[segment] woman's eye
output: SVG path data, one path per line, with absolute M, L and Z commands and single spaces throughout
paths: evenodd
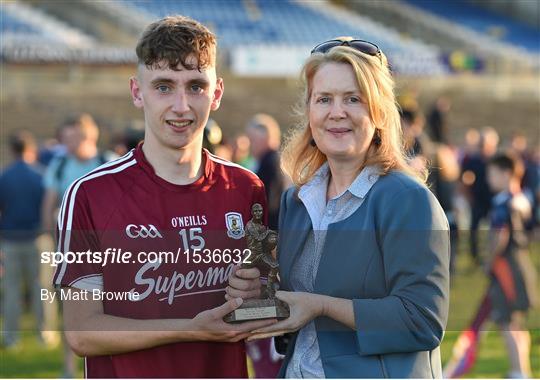
M 316 102 L 321 103 L 325 104 L 329 102 L 331 100 L 327 97 L 321 97 L 316 100 L 318 101 Z
M 356 97 L 352 96 L 354 97 L 350 97 L 349 100 L 350 103 L 357 103 L 361 102 L 360 98 Z

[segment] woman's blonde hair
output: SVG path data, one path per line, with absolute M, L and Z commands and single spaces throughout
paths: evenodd
M 380 169 L 380 175 L 385 175 L 391 170 L 396 170 L 404 172 L 424 183 L 427 176 L 427 171 L 418 172 L 409 167 L 405 151 L 398 109 L 394 92 L 394 82 L 390 73 L 386 56 L 381 52 L 376 56 L 368 55 L 349 47 L 343 46 L 337 46 L 324 53 L 317 53 L 310 56 L 303 66 L 302 79 L 304 90 L 302 98 L 297 107 L 297 113 L 300 120 L 286 138 L 282 153 L 281 164 L 283 171 L 289 175 L 296 186 L 301 186 L 308 182 L 314 174 L 327 160 L 326 156 L 312 143 L 313 139 L 309 125 L 309 106 L 312 88 L 313 77 L 324 64 L 331 63 L 345 63 L 351 66 L 355 75 L 359 89 L 368 109 L 371 122 L 375 128 L 374 140 L 379 138 L 381 143 L 372 141 L 363 166 L 372 165 L 378 165 Z

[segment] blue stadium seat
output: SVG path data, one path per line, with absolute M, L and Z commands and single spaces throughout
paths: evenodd
M 540 34 L 538 30 L 525 24 L 520 23 L 508 18 L 472 4 L 464 0 L 441 1 L 425 0 L 404 0 L 408 3 L 452 22 L 457 23 L 474 30 L 479 33 L 488 34 L 499 33 L 498 38 L 504 42 L 512 44 L 526 49 L 534 53 L 540 53 Z
M 41 32 L 29 23 L 23 22 L 23 21 L 10 16 L 8 12 L 2 12 L 1 33 L 11 33 L 32 35 L 37 35 Z
M 255 2 L 257 9 L 251 15 L 244 2 L 240 0 L 228 0 L 224 1 L 212 0 L 193 1 L 189 0 L 179 2 L 164 0 L 159 0 L 144 2 L 133 0 L 124 0 L 125 3 L 158 17 L 162 17 L 172 14 L 182 14 L 196 19 L 205 24 L 212 26 L 220 38 L 220 45 L 226 48 L 240 43 L 262 44 L 312 45 L 324 40 L 338 36 L 349 35 L 374 41 L 387 51 L 399 51 L 404 50 L 400 42 L 372 33 L 361 25 L 353 27 L 336 19 L 289 1 L 279 0 L 268 0 Z

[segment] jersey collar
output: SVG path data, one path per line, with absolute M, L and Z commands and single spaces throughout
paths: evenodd
M 161 186 L 173 191 L 187 191 L 198 190 L 203 191 L 214 182 L 214 170 L 215 164 L 208 156 L 208 151 L 204 148 L 202 154 L 203 154 L 202 159 L 204 167 L 203 175 L 194 182 L 190 184 L 184 185 L 173 184 L 160 177 L 156 174 L 153 166 L 148 162 L 142 149 L 143 143 L 141 143 L 134 149 L 134 153 L 137 163 L 152 180 Z

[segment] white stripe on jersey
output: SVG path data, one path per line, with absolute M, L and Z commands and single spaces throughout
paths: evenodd
M 218 156 L 213 155 L 213 154 L 208 151 L 207 150 L 207 154 L 209 158 L 213 161 L 224 165 L 227 166 L 239 168 L 248 172 L 256 176 L 256 174 L 250 170 L 240 165 L 226 160 Z
M 133 156 L 133 150 L 130 151 L 123 156 L 116 159 L 108 162 L 101 165 L 89 172 L 73 181 L 72 183 L 64 193 L 63 196 L 60 208 L 60 212 L 58 213 L 57 224 L 60 230 L 62 229 L 64 217 L 65 216 L 64 211 L 64 204 L 69 193 L 75 183 L 82 178 L 94 173 L 95 171 L 103 169 L 120 163 L 127 160 Z M 60 240 L 60 234 L 59 236 L 59 242 Z
M 64 231 L 65 203 L 66 203 L 71 190 L 75 184 L 77 182 L 81 179 L 96 172 L 96 171 L 110 167 L 121 163 L 128 160 L 132 157 L 134 153 L 134 149 L 133 149 L 127 153 L 123 156 L 116 159 L 103 164 L 80 177 L 73 181 L 66 191 L 64 192 L 62 201 L 59 212 L 57 217 L 58 235 L 58 240 L 57 251 L 61 251 L 61 246 L 60 242 L 63 241 L 62 231 Z
M 103 291 L 103 275 L 99 274 L 100 275 L 91 275 L 82 277 L 77 279 L 67 286 L 90 291 L 96 290 Z
M 72 194 L 63 206 L 63 208 L 69 205 L 67 216 L 67 220 L 65 228 L 65 232 L 69 232 L 72 226 L 73 212 L 76 194 L 81 184 L 86 181 L 105 175 L 119 172 L 137 163 L 136 159 L 133 159 L 113 169 L 100 171 L 101 172 L 95 172 L 95 170 L 86 176 L 82 177 L 73 184 L 73 189 Z M 58 251 L 63 252 L 69 250 L 70 238 L 70 233 L 66 233 L 63 239 L 63 248 L 61 245 L 61 239 L 59 239 Z M 57 279 L 55 285 L 60 285 L 62 279 L 66 271 L 67 263 L 64 261 L 62 265 Z M 61 231 L 59 231 L 59 236 L 61 236 Z

